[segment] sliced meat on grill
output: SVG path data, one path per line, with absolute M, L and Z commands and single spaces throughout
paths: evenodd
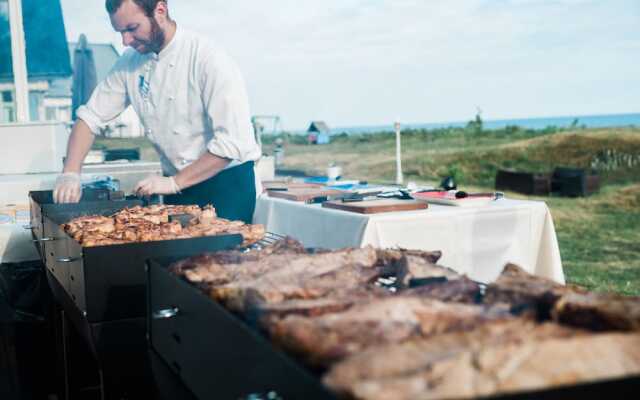
M 221 251 L 213 253 L 207 253 L 182 260 L 170 265 L 169 270 L 178 275 L 185 275 L 186 271 L 190 270 L 194 270 L 189 279 L 195 282 L 202 282 L 206 280 L 202 275 L 207 274 L 207 270 L 211 269 L 212 274 L 215 276 L 216 271 L 221 271 L 238 267 L 237 265 L 232 267 L 221 267 L 221 265 L 241 264 L 247 262 L 254 262 L 268 257 L 272 255 L 289 255 L 306 254 L 307 252 L 303 245 L 298 241 L 290 237 L 286 237 L 272 245 L 258 251 L 245 251 L 233 250 Z M 212 277 L 213 282 L 220 279 Z M 227 282 L 228 278 L 222 280 Z
M 267 246 L 253 253 L 258 253 L 262 256 L 267 256 L 273 254 L 307 254 L 307 251 L 303 244 L 297 240 L 291 237 L 287 236 L 281 240 L 276 241 L 273 245 Z
M 377 265 L 376 251 L 370 247 L 359 249 L 349 249 L 324 254 L 289 256 L 274 256 L 252 263 L 239 264 L 239 274 L 234 270 L 230 283 L 220 286 L 215 286 L 210 289 L 209 295 L 235 311 L 242 311 L 246 308 L 258 306 L 262 303 L 276 303 L 292 299 L 314 299 L 323 297 L 337 291 L 360 288 L 377 279 L 380 275 L 380 269 Z
M 460 279 L 462 276 L 451 269 L 437 265 L 429 260 L 418 256 L 407 253 L 402 258 L 397 261 L 397 269 L 396 274 L 399 287 L 409 287 L 413 280 L 420 281 L 426 281 L 430 280 L 435 281 L 446 281 Z
M 334 313 L 343 311 L 357 304 L 365 303 L 373 299 L 392 296 L 394 294 L 387 290 L 373 286 L 368 288 L 340 291 L 333 293 L 331 297 L 326 297 L 308 300 L 288 300 L 280 303 L 266 304 L 262 304 L 258 307 L 254 308 L 254 318 L 258 318 L 262 325 L 266 326 L 272 323 L 276 320 L 284 318 L 290 315 L 296 315 L 308 317 L 315 317 L 330 313 Z
M 487 312 L 483 307 L 459 304 L 449 304 L 425 298 L 398 295 L 388 298 L 377 299 L 363 304 L 355 305 L 343 312 L 327 314 L 313 318 L 297 316 L 289 316 L 281 320 L 274 321 L 266 328 L 274 342 L 283 348 L 299 355 L 310 364 L 316 366 L 324 366 L 370 347 L 400 342 L 413 338 L 427 336 L 445 332 L 469 329 L 485 322 L 506 317 L 502 314 Z
M 558 284 L 550 280 L 532 275 L 517 266 L 509 263 L 496 281 L 488 286 L 484 298 L 484 302 L 488 304 L 503 303 L 509 304 L 514 312 L 523 312 L 530 313 L 542 320 L 549 319 L 551 310 L 556 302 L 562 295 L 578 290 L 576 289 Z
M 528 326 L 528 330 L 515 328 L 510 334 L 494 334 L 488 337 L 476 331 L 452 335 L 442 335 L 431 340 L 399 345 L 361 354 L 336 365 L 324 378 L 325 383 L 337 391 L 356 399 L 379 400 L 392 398 L 396 400 L 459 398 L 473 398 L 513 392 L 528 391 L 597 380 L 618 378 L 628 375 L 640 373 L 640 334 L 573 334 L 559 327 L 545 324 L 537 327 Z
M 628 297 L 612 294 L 588 293 L 567 293 L 561 297 L 554 307 L 552 313 L 552 318 L 561 323 L 598 331 L 618 330 L 623 331 L 640 331 L 640 297 Z
M 405 263 L 404 258 L 408 256 L 423 260 L 425 263 L 434 264 L 442 257 L 442 251 L 426 251 L 418 250 L 396 249 L 378 249 L 378 254 L 379 264 L 386 267 L 385 273 L 391 275 L 396 275 L 398 270 L 400 270 Z
M 355 397 L 356 392 L 378 385 L 384 384 L 405 376 L 411 376 L 418 379 L 440 361 L 455 357 L 461 353 L 480 350 L 487 347 L 562 337 L 568 338 L 584 333 L 580 330 L 564 327 L 551 323 L 538 324 L 531 320 L 516 318 L 479 325 L 473 329 L 461 332 L 447 333 L 424 339 L 412 340 L 404 343 L 387 345 L 370 349 L 346 359 L 332 366 L 324 378 L 324 383 L 337 392 Z M 408 386 L 398 392 L 398 398 L 413 398 L 428 390 L 426 377 L 424 381 L 415 386 Z M 386 393 L 387 387 L 380 390 Z
M 465 277 L 460 277 L 459 279 L 449 280 L 444 280 L 437 278 L 431 278 L 426 281 L 422 281 L 420 286 L 408 289 L 404 289 L 399 293 L 434 299 L 446 302 L 452 302 L 472 304 L 476 304 L 480 302 L 482 298 L 482 290 L 479 284 Z
M 407 253 L 401 259 L 396 262 L 396 286 L 400 289 L 402 293 L 414 293 L 420 296 L 436 299 L 443 301 L 467 303 L 471 304 L 480 302 L 482 289 L 479 284 L 456 272 L 448 268 L 434 264 L 430 260 Z
M 238 281 L 247 281 L 285 267 L 288 263 L 296 255 L 286 254 L 279 254 L 271 256 L 268 260 L 264 260 L 260 257 L 256 257 L 252 255 L 243 256 L 237 253 L 231 254 L 227 252 L 223 253 L 200 256 L 191 259 L 195 268 L 183 268 L 184 275 L 186 279 L 194 283 L 206 283 L 212 286 L 217 285 L 223 285 Z M 234 257 L 239 258 L 235 262 Z

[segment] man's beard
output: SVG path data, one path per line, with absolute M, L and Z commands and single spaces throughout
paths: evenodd
M 149 19 L 151 26 L 150 36 L 149 40 L 137 40 L 144 48 L 139 52 L 145 54 L 152 52 L 159 53 L 163 46 L 165 41 L 166 36 L 165 33 L 153 17 L 149 17 Z

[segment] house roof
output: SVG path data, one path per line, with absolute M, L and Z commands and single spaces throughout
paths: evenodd
M 65 29 L 60 0 L 22 0 L 22 9 L 23 15 L 28 77 L 32 79 L 37 78 L 50 78 L 70 76 L 72 71 L 69 59 Z M 8 81 L 13 79 L 10 32 L 6 13 L 0 13 L 0 59 L 10 61 L 0 63 L 0 81 Z
M 310 132 L 316 132 L 329 133 L 330 129 L 327 124 L 323 121 L 312 121 L 307 131 Z
M 96 74 L 97 82 L 102 82 L 118 59 L 119 55 L 113 44 L 97 43 L 89 43 L 89 47 L 93 52 L 94 61 L 96 66 Z M 47 97 L 70 97 L 72 92 L 72 77 L 53 80 L 47 93 Z M 74 63 L 75 49 L 78 42 L 71 42 L 67 44 L 70 57 L 70 63 L 73 67 Z

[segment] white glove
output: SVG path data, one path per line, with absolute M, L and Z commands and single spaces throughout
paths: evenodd
M 175 181 L 174 177 L 164 177 L 155 175 L 151 175 L 136 184 L 134 191 L 137 195 L 148 196 L 155 194 L 167 195 L 172 194 L 180 193 L 180 188 Z
M 55 188 L 53 192 L 53 198 L 55 203 L 76 203 L 80 201 L 82 195 L 80 174 L 72 172 L 61 173 L 56 180 Z

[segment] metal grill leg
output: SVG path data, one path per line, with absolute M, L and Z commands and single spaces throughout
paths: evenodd
M 64 393 L 63 395 L 65 400 L 70 400 L 69 382 L 68 347 L 69 349 L 68 333 L 68 329 L 65 312 L 62 310 L 60 311 L 61 321 L 62 349 L 63 367 L 63 371 Z

